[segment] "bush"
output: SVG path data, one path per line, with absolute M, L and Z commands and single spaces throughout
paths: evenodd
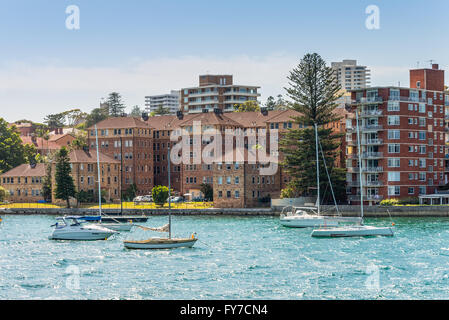
M 166 202 L 168 198 L 169 192 L 169 191 L 168 187 L 158 185 L 160 186 L 157 186 L 153 187 L 152 192 L 152 197 L 155 204 L 159 206 L 163 206 Z
M 401 203 L 399 204 L 405 205 L 410 204 L 412 205 L 419 204 L 419 198 L 417 197 L 409 197 L 404 199 L 403 199 L 399 201 Z
M 386 200 L 382 200 L 380 203 L 381 206 L 393 206 L 401 204 L 399 203 L 401 202 L 397 199 L 384 199 Z
M 7 197 L 7 190 L 0 186 L 0 202 L 3 202 Z

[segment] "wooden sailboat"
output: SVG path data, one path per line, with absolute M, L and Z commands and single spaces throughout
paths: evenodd
M 169 220 L 168 224 L 160 228 L 149 228 L 137 226 L 145 230 L 148 230 L 162 232 L 168 232 L 168 238 L 163 238 L 157 237 L 139 241 L 133 240 L 124 241 L 125 248 L 132 249 L 169 249 L 183 247 L 191 247 L 195 244 L 198 239 L 194 234 L 189 238 L 172 238 L 171 225 L 171 198 L 170 169 L 171 165 L 170 154 L 170 147 L 168 147 L 168 188 L 169 192 L 168 196 L 169 210 Z
M 375 236 L 394 236 L 394 227 L 380 227 L 364 225 L 363 221 L 364 215 L 363 190 L 362 166 L 361 155 L 361 150 L 358 114 L 358 110 L 356 110 L 357 139 L 358 145 L 359 174 L 360 182 L 361 211 L 361 218 L 359 223 L 352 225 L 345 226 L 332 228 L 322 227 L 313 231 L 311 235 L 314 237 L 352 237 Z

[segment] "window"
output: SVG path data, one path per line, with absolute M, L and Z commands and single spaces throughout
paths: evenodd
M 398 186 L 389 186 L 388 189 L 388 195 L 391 196 L 399 196 L 400 194 L 400 187 Z
M 234 180 L 235 180 L 235 184 L 239 184 L 239 178 L 237 175 Z
M 392 140 L 396 139 L 400 139 L 400 131 L 398 130 L 388 130 L 388 139 Z
M 237 190 L 235 190 L 235 198 L 238 199 L 239 197 L 239 191 Z
M 388 104 L 388 111 L 400 111 L 400 106 L 399 101 L 389 101 Z
M 420 131 L 419 134 L 419 140 L 426 140 L 426 132 Z
M 415 192 L 413 187 L 409 187 L 408 190 L 408 194 L 414 194 Z
M 388 181 L 396 182 L 400 181 L 400 172 L 388 172 Z
M 400 167 L 400 158 L 389 158 L 388 161 L 388 167 Z
M 399 153 L 400 151 L 400 145 L 398 144 L 388 144 L 388 152 L 391 153 Z
M 399 116 L 388 116 L 388 125 L 400 125 L 400 120 Z
M 424 103 L 420 103 L 419 106 L 419 112 L 421 113 L 425 113 L 426 111 L 425 105 Z

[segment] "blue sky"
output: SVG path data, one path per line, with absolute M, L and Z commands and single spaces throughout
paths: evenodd
M 100 99 L 112 91 L 119 91 L 129 107 L 137 104 L 143 107 L 145 95 L 161 93 L 197 84 L 198 75 L 202 73 L 232 73 L 236 83 L 261 85 L 262 102 L 269 95 L 283 94 L 289 70 L 308 52 L 319 52 L 328 62 L 354 58 L 372 70 L 372 85 L 408 84 L 408 68 L 430 65 L 428 60 L 433 59 L 445 70 L 449 70 L 449 48 L 444 36 L 449 24 L 446 14 L 449 8 L 448 0 L 419 1 L 411 0 L 370 0 L 260 1 L 246 0 L 210 1 L 96 0 L 0 0 L 0 115 L 10 121 L 26 118 L 41 121 L 46 114 L 58 112 L 71 107 L 78 107 L 86 111 L 98 106 Z M 380 30 L 365 29 L 365 7 L 376 4 L 380 10 Z M 65 28 L 66 8 L 70 5 L 77 5 L 80 10 L 80 30 L 69 30 Z

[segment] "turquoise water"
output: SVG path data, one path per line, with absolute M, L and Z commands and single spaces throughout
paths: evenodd
M 196 231 L 200 239 L 193 248 L 153 251 L 131 251 L 123 248 L 123 239 L 141 239 L 156 235 L 139 229 L 116 236 L 106 241 L 84 242 L 50 241 L 46 238 L 51 234 L 54 216 L 5 216 L 0 229 L 0 299 L 449 299 L 449 219 L 435 218 L 396 218 L 396 237 L 320 239 L 310 237 L 311 229 L 290 229 L 280 226 L 276 217 L 173 217 L 173 229 L 176 236 L 187 236 Z M 150 217 L 145 226 L 161 226 L 167 222 L 167 217 Z M 366 222 L 386 226 L 390 224 L 390 219 L 379 219 Z

